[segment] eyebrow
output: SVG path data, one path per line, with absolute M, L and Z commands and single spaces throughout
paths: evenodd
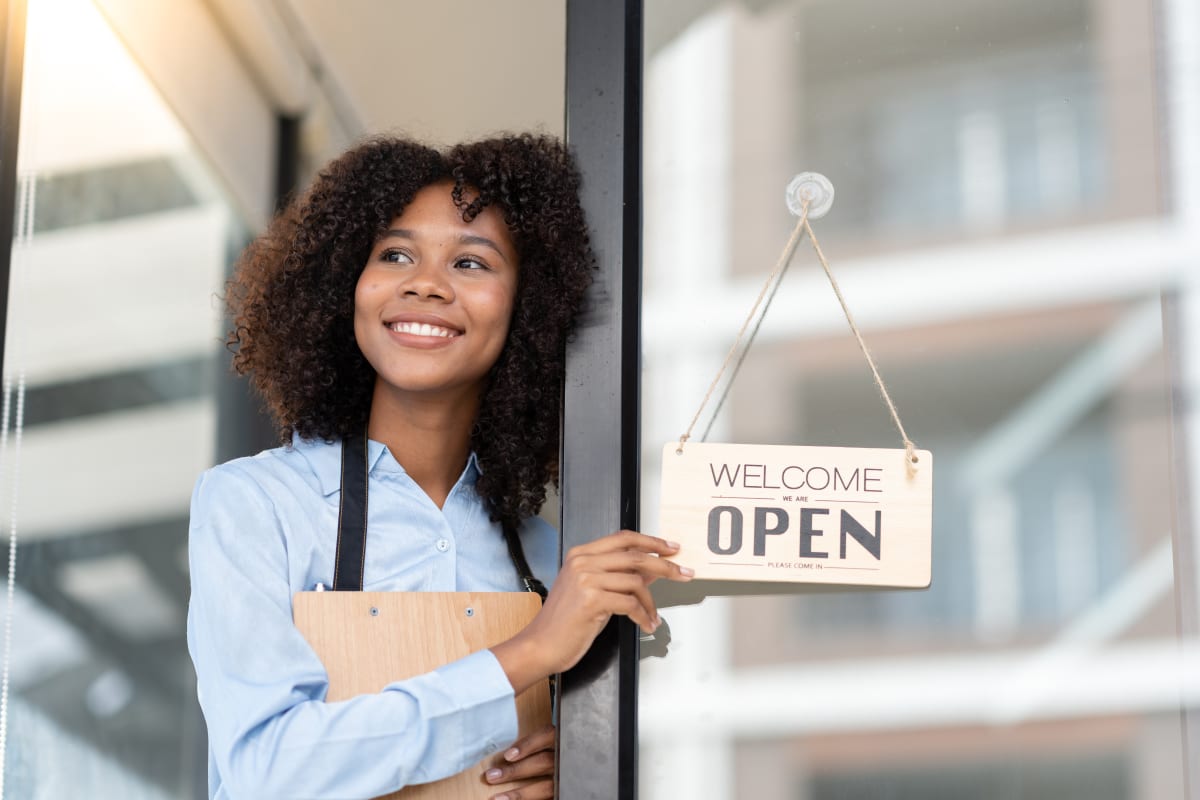
M 507 262 L 508 258 L 494 241 L 482 236 L 467 234 L 463 234 L 458 237 L 458 243 L 466 245 L 478 245 L 487 247 L 493 250 Z M 410 229 L 389 229 L 379 238 L 402 238 L 415 241 L 417 237 L 415 232 Z

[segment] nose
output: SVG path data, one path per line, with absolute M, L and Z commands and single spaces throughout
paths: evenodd
M 439 300 L 450 302 L 454 300 L 454 291 L 448 276 L 444 270 L 438 266 L 437 262 L 425 261 L 424 263 L 416 265 L 400 288 L 403 295 L 420 299 Z

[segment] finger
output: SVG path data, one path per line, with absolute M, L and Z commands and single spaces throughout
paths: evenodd
M 534 778 L 552 776 L 554 772 L 555 756 L 552 751 L 543 750 L 510 764 L 502 764 L 488 769 L 484 774 L 485 780 L 491 784 Z
M 552 800 L 554 788 L 552 779 L 528 784 L 519 788 L 510 789 L 493 796 L 490 800 Z
M 612 609 L 613 613 L 623 613 L 644 627 L 642 620 L 649 623 L 648 633 L 652 633 L 660 623 L 655 603 L 646 583 L 638 575 L 626 573 L 606 573 L 596 579 L 596 586 L 608 592 L 633 598 L 637 603 L 636 617 L 621 607 Z M 628 607 L 628 603 L 624 602 L 624 607 Z
M 657 630 L 661 623 L 654 600 L 645 583 L 641 582 L 631 593 L 638 603 L 640 616 L 641 614 L 650 622 L 649 626 L 643 626 L 643 630 L 648 634 L 652 634 Z
M 646 583 L 662 578 L 678 581 L 690 581 L 694 574 L 694 570 L 679 565 L 668 559 L 638 551 L 624 551 L 591 556 L 582 567 L 585 571 L 635 572 L 642 576 Z
M 652 614 L 648 612 L 640 599 L 632 593 L 634 587 L 640 582 L 636 575 L 623 575 L 626 582 L 618 591 L 607 591 L 600 584 L 609 580 L 610 576 L 601 574 L 591 576 L 592 584 L 583 596 L 580 610 L 596 628 L 593 637 L 607 622 L 612 615 L 622 615 L 628 617 L 648 633 L 652 633 L 657 624 Z
M 660 624 L 655 612 L 648 610 L 642 599 L 630 592 L 624 593 L 609 593 L 612 613 L 623 615 L 627 617 L 640 627 L 646 634 L 652 634 Z
M 556 737 L 556 728 L 550 724 L 517 740 L 504 754 L 504 759 L 509 762 L 513 762 L 530 754 L 543 750 L 554 748 Z
M 622 530 L 577 547 L 568 552 L 568 557 L 577 552 L 584 555 L 604 553 L 632 549 L 656 553 L 662 555 L 671 555 L 678 551 L 679 545 L 661 538 L 646 535 L 638 532 L 627 530 Z

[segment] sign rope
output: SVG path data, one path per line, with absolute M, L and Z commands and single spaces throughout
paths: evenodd
M 815 200 L 814 191 L 826 190 L 829 196 L 820 200 L 822 214 L 832 203 L 832 186 L 822 177 L 811 174 L 797 177 L 789 187 L 789 195 L 794 192 L 794 187 L 800 186 L 798 220 L 775 266 L 767 278 L 733 343 L 676 449 L 676 454 L 681 454 L 700 416 L 737 352 L 761 304 L 762 311 L 736 363 L 702 439 L 706 439 L 713 421 L 720 410 L 755 338 L 786 269 L 801 238 L 807 236 L 838 300 L 850 328 L 868 365 L 881 396 L 903 441 L 907 474 L 910 479 L 916 474 L 918 459 L 915 446 L 905 431 L 897 410 L 823 252 L 809 221 L 811 208 Z M 789 208 L 793 205 L 789 196 Z M 774 289 L 766 296 L 774 283 Z
M 700 437 L 701 442 L 707 441 L 713 427 L 731 391 L 734 379 L 740 371 L 753 343 L 792 261 L 789 257 L 772 284 L 771 278 L 767 282 L 771 287 L 763 305 L 762 310 L 749 334 L 745 345 L 741 350 L 730 374 L 730 380 L 726 382 L 705 427 Z

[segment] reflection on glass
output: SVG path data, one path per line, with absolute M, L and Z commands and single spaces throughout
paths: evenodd
M 104 795 L 131 798 L 192 797 L 204 787 L 203 735 L 183 635 L 187 593 L 186 514 L 194 476 L 212 461 L 215 417 L 211 386 L 220 333 L 217 294 L 236 225 L 171 113 L 88 0 L 40 0 L 30 3 L 19 161 L 21 204 L 6 340 L 6 404 L 24 393 L 22 437 L 10 432 L 4 459 L 5 533 L 13 523 L 19 531 L 12 645 L 6 657 L 10 673 L 5 796 L 33 799 Z
M 858 0 L 718 4 L 647 2 L 643 528 L 656 524 L 659 449 L 682 432 L 791 228 L 782 190 L 794 173 L 813 169 L 830 177 L 838 194 L 832 212 L 814 225 L 914 441 L 936 454 L 933 585 L 925 592 L 862 592 L 714 598 L 664 611 L 673 637 L 668 657 L 641 662 L 641 796 L 728 798 L 1020 797 L 1153 799 L 1183 796 L 1187 759 L 1179 712 L 1200 702 L 1196 671 L 1183 670 L 1180 652 L 1195 655 L 1195 566 L 1181 541 L 1170 456 L 1169 358 L 1197 358 L 1164 334 L 1162 294 L 1200 254 L 1178 233 L 1182 218 L 1168 199 L 1196 191 L 1188 147 L 1167 121 L 1191 115 L 1197 98 L 1174 91 L 1199 77 L 1192 38 L 1163 38 L 1154 23 L 1161 4 L 1167 27 L 1191 2 L 932 0 L 894 5 Z M 802 246 L 710 438 L 714 441 L 897 447 L 900 442 L 820 268 Z

